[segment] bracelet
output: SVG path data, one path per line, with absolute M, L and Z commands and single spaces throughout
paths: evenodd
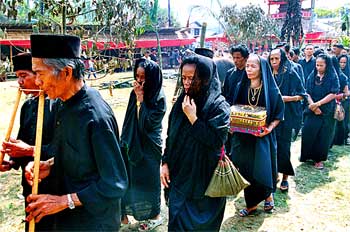
M 51 167 L 52 166 L 54 165 L 54 158 L 51 158 L 48 160 L 47 161 Z

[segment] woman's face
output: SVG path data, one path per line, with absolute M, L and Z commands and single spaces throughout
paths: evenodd
M 326 62 L 325 60 L 321 58 L 317 58 L 316 63 L 316 68 L 318 72 L 318 74 L 324 74 L 326 70 Z
M 142 67 L 138 67 L 136 71 L 136 81 L 142 86 L 145 81 L 145 69 Z
M 346 57 L 342 57 L 339 61 L 340 68 L 343 69 L 346 67 L 347 61 Z
M 182 81 L 184 88 L 186 95 L 191 87 L 192 83 L 193 82 L 196 69 L 196 65 L 194 64 L 185 64 L 182 68 L 181 74 L 182 76 Z
M 261 78 L 260 64 L 259 60 L 257 56 L 249 56 L 249 57 L 246 64 L 246 71 L 247 75 L 250 80 L 259 79 Z
M 281 54 L 279 50 L 273 50 L 270 55 L 270 61 L 271 65 L 274 70 L 278 70 L 281 62 Z

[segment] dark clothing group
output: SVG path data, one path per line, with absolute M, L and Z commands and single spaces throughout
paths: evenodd
M 155 62 L 142 59 L 135 63 L 135 77 L 137 67 L 141 67 L 145 70 L 144 101 L 140 104 L 134 91 L 131 92 L 120 139 L 116 120 L 111 108 L 102 98 L 98 92 L 84 85 L 81 90 L 65 102 L 56 101 L 53 112 L 49 101 L 46 101 L 43 143 L 43 161 L 54 156 L 55 162 L 48 182 L 42 182 L 39 192 L 57 195 L 76 193 L 83 206 L 65 210 L 57 214 L 45 218 L 52 220 L 43 230 L 66 231 L 114 231 L 119 229 L 121 215 L 132 215 L 138 220 L 152 219 L 160 214 L 160 165 L 168 164 L 171 182 L 168 190 L 169 204 L 169 231 L 219 231 L 223 219 L 226 202 L 226 198 L 212 198 L 204 195 L 219 159 L 221 150 L 230 136 L 225 152 L 230 153 L 232 161 L 251 185 L 244 190 L 247 208 L 255 206 L 275 192 L 278 172 L 289 175 L 295 175 L 290 159 L 290 152 L 292 131 L 301 127 L 303 115 L 301 101 L 283 102 L 283 96 L 301 96 L 305 98 L 308 93 L 315 103 L 331 93 L 337 94 L 348 82 L 348 77 L 329 70 L 321 81 L 317 74 L 314 60 L 301 62 L 302 71 L 282 56 L 281 68 L 277 74 L 273 75 L 268 61 L 260 58 L 261 90 L 257 99 L 251 99 L 249 94 L 251 82 L 245 70 L 233 69 L 228 72 L 222 92 L 215 63 L 211 60 L 202 56 L 194 55 L 185 59 L 181 65 L 180 70 L 187 64 L 194 64 L 196 68 L 194 79 L 199 79 L 200 89 L 189 96 L 195 101 L 197 120 L 192 124 L 183 110 L 183 101 L 188 94 L 183 90 L 172 107 L 169 118 L 165 148 L 162 156 L 162 123 L 166 110 L 166 101 L 162 86 L 162 76 L 161 71 Z M 333 117 L 335 104 L 334 100 L 320 107 L 322 114 L 316 115 L 305 107 L 302 147 L 300 161 L 311 159 L 317 162 L 326 160 L 329 148 L 333 141 L 336 121 Z M 252 103 L 257 106 L 265 107 L 267 114 L 266 126 L 275 121 L 279 121 L 279 125 L 267 135 L 261 137 L 240 133 L 229 135 L 230 105 L 239 104 L 248 105 Z M 21 115 L 21 126 L 18 138 L 30 144 L 34 144 L 35 132 L 35 124 L 33 119 L 36 115 L 37 99 L 30 99 L 23 105 Z M 25 197 L 31 192 L 23 177 L 22 183 Z M 17 165 L 23 168 L 29 160 L 16 160 Z M 344 104 L 349 118 L 349 105 L 347 100 Z

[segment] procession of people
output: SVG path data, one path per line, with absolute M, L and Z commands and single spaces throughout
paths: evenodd
M 291 146 L 294 134 L 301 133 L 300 161 L 312 163 L 315 169 L 322 171 L 332 145 L 349 145 L 350 97 L 350 60 L 342 44 L 334 44 L 332 55 L 320 49 L 314 58 L 315 47 L 308 43 L 303 50 L 304 56 L 296 58 L 285 44 L 268 52 L 266 58 L 252 52 L 243 44 L 233 45 L 230 51 L 235 67 L 228 70 L 223 81 L 219 76 L 220 67 L 214 60 L 194 52 L 183 58 L 179 67 L 180 81 L 179 95 L 174 98 L 173 106 L 167 106 L 164 92 L 162 71 L 157 63 L 157 59 L 140 58 L 134 62 L 133 76 L 134 80 L 121 130 L 120 131 L 112 109 L 96 89 L 86 86 L 84 78 L 84 64 L 81 59 L 81 42 L 79 37 L 67 35 L 32 34 L 31 39 L 31 53 L 18 54 L 13 60 L 19 87 L 30 96 L 21 107 L 20 122 L 18 136 L 2 143 L 2 152 L 11 158 L 2 162 L 0 168 L 2 172 L 21 168 L 23 192 L 25 199 L 26 223 L 34 219 L 37 231 L 116 231 L 131 224 L 129 215 L 140 221 L 138 231 L 149 231 L 165 223 L 161 215 L 161 191 L 165 189 L 168 208 L 168 231 L 219 231 L 223 220 L 227 197 L 208 197 L 205 193 L 220 158 L 221 152 L 225 152 L 244 178 L 250 182 L 250 186 L 244 189 L 245 208 L 238 210 L 240 218 L 255 214 L 260 202 L 264 202 L 263 212 L 271 213 L 275 210 L 274 193 L 279 190 L 287 194 L 289 188 L 288 177 L 296 175 L 291 159 Z M 246 105 L 253 109 L 259 107 L 266 111 L 266 122 L 259 132 L 230 131 L 230 106 Z M 35 144 L 38 97 L 40 90 L 45 94 L 44 117 L 39 180 L 39 194 L 31 194 L 30 189 L 34 179 L 34 148 Z M 163 123 L 166 110 L 170 109 L 166 139 L 162 139 Z M 344 116 L 335 116 L 341 108 Z M 56 45 L 54 49 L 47 49 L 52 43 Z

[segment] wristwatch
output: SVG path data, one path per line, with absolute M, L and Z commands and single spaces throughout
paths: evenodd
M 67 194 L 68 204 L 69 209 L 74 209 L 75 207 L 74 201 L 72 199 L 71 194 Z

